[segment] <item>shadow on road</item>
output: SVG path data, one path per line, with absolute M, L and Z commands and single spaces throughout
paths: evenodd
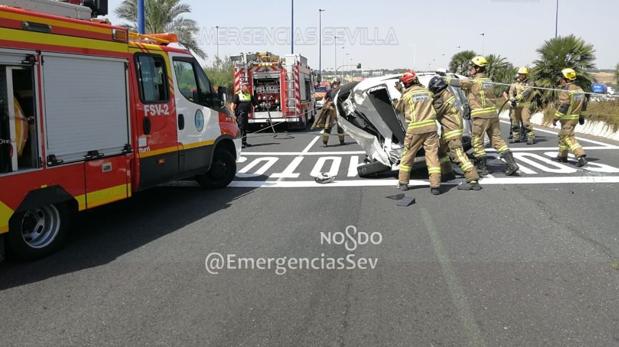
M 237 200 L 251 193 L 254 188 L 240 189 L 234 188 L 212 191 L 206 191 L 192 184 L 186 184 L 182 183 L 158 187 L 142 192 L 127 200 L 78 214 L 65 248 L 47 258 L 32 263 L 7 262 L 0 264 L 0 290 L 16 287 L 45 280 L 57 276 L 109 263 L 121 256 L 219 211 L 228 208 Z

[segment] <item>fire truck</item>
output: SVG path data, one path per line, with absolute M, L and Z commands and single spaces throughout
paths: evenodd
M 0 0 L 0 240 L 10 255 L 25 259 L 33 259 L 48 255 L 62 245 L 74 213 L 129 198 L 137 192 L 171 180 L 194 179 L 207 188 L 224 188 L 231 182 L 236 173 L 236 160 L 240 155 L 240 135 L 235 119 L 225 107 L 220 95 L 214 92 L 209 79 L 197 61 L 173 34 L 140 35 L 91 17 L 106 13 L 106 1 L 89 1 L 88 6 L 44 0 Z
M 297 128 L 306 128 L 315 116 L 314 83 L 314 76 L 306 58 L 298 54 L 293 54 L 280 57 L 269 52 L 240 54 L 231 58 L 234 68 L 234 94 L 239 93 L 242 83 L 247 83 L 258 105 L 248 117 L 250 124 L 284 123 Z

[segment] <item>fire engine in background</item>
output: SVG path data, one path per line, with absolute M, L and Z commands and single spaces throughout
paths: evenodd
M 240 154 L 240 139 L 236 121 L 224 106 L 221 97 L 213 91 L 208 78 L 195 58 L 172 34 L 138 35 L 89 16 L 107 13 L 105 1 L 95 3 L 94 8 L 48 0 L 0 0 L 0 238 L 9 252 L 19 258 L 32 259 L 47 255 L 62 245 L 73 213 L 131 197 L 136 192 L 171 180 L 192 178 L 208 189 L 226 187 L 236 175 L 236 159 Z
M 251 91 L 259 105 L 255 108 L 254 113 L 249 115 L 249 124 L 285 123 L 298 128 L 306 128 L 311 122 L 315 115 L 314 84 L 314 76 L 305 57 L 297 54 L 287 55 L 282 58 L 269 52 L 252 53 L 231 57 L 234 67 L 234 94 L 239 93 L 241 83 L 248 83 Z

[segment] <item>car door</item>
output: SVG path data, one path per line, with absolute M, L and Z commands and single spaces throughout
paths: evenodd
M 221 133 L 219 125 L 219 113 L 212 108 L 219 99 L 212 89 L 210 82 L 199 64 L 193 57 L 181 55 L 173 55 L 172 60 L 174 75 L 175 95 L 177 114 L 179 120 L 178 133 L 179 145 L 181 150 L 180 169 L 182 174 L 190 174 L 202 172 L 209 168 L 213 153 L 215 141 Z

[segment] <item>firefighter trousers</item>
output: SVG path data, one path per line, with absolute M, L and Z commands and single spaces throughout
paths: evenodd
M 512 124 L 511 122 L 512 129 L 513 139 L 520 140 L 521 132 L 521 123 L 524 128 L 524 130 L 528 139 L 535 139 L 535 133 L 533 127 L 531 123 L 531 113 L 528 107 L 520 107 L 520 106 L 513 109 L 512 116 Z
M 338 123 L 336 126 L 329 127 L 324 129 L 322 136 L 322 141 L 324 145 L 328 145 L 329 139 L 334 127 L 337 127 L 337 132 L 340 144 L 343 145 L 345 142 L 345 137 L 343 127 L 342 129 Z
M 487 134 L 490 139 L 492 145 L 500 155 L 510 150 L 507 145 L 501 134 L 499 118 L 497 117 L 492 118 L 474 118 L 473 121 L 472 138 L 473 154 L 476 159 L 484 158 L 486 157 L 486 153 L 484 145 L 484 135 Z
M 404 147 L 400 163 L 399 178 L 400 184 L 408 184 L 410 181 L 410 176 L 416 155 L 421 148 L 423 148 L 425 152 L 425 158 L 428 171 L 430 184 L 431 188 L 439 188 L 441 181 L 441 168 L 438 155 L 439 143 L 439 138 L 437 132 L 429 132 L 431 133 L 419 134 L 415 134 L 407 133 L 405 140 Z
M 461 135 L 460 137 L 451 138 L 447 140 L 441 138 L 441 142 L 439 150 L 439 155 L 441 163 L 441 170 L 442 174 L 447 174 L 453 171 L 451 164 L 452 162 L 458 165 L 464 174 L 465 178 L 468 183 L 474 182 L 479 180 L 479 175 L 474 165 L 472 164 L 463 148 Z
M 583 148 L 578 142 L 575 137 L 575 128 L 578 123 L 578 120 L 566 120 L 561 122 L 561 130 L 559 134 L 559 157 L 563 158 L 567 157 L 569 152 L 573 153 L 577 158 L 579 158 L 586 155 L 586 154 Z

